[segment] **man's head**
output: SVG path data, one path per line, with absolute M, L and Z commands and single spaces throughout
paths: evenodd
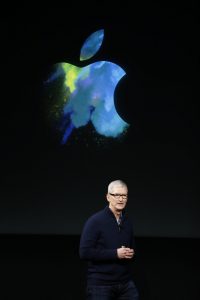
M 126 184 L 121 180 L 114 180 L 116 181 L 112 181 L 108 186 L 107 199 L 109 203 L 109 207 L 110 207 L 112 211 L 118 212 L 123 210 L 125 207 L 127 202 L 128 196 L 128 189 Z

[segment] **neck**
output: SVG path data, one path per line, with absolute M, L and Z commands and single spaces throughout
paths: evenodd
M 119 219 L 120 216 L 122 212 L 121 210 L 115 210 L 113 207 L 109 206 L 109 207 L 115 216 L 117 220 L 118 219 Z

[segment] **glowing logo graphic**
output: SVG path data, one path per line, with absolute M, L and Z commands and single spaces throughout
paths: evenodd
M 54 93 L 56 93 L 56 100 L 50 108 L 50 113 L 56 127 L 61 134 L 61 143 L 65 144 L 69 138 L 73 130 L 86 125 L 91 121 L 97 133 L 106 137 L 117 137 L 124 133 L 129 125 L 118 114 L 115 108 L 114 101 L 114 91 L 119 81 L 125 74 L 124 70 L 119 66 L 109 61 L 99 61 L 83 67 L 79 67 L 68 63 L 58 63 L 54 65 L 54 71 L 46 82 L 49 86 L 53 84 L 54 86 Z M 99 30 L 90 35 L 86 40 L 82 47 L 80 57 L 80 62 L 91 58 L 100 49 L 104 36 L 104 30 Z

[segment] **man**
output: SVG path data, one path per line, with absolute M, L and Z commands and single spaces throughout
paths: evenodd
M 116 180 L 109 183 L 108 190 L 106 197 L 109 204 L 102 210 L 91 216 L 87 221 L 83 229 L 80 241 L 80 258 L 88 261 L 87 290 L 87 299 L 94 300 L 126 300 L 139 300 L 138 292 L 134 282 L 131 278 L 130 263 L 135 254 L 134 249 L 134 240 L 132 224 L 125 215 L 125 207 L 127 203 L 128 195 L 128 189 L 126 184 L 120 180 Z

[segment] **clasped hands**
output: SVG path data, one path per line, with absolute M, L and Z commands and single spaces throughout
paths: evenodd
M 117 254 L 119 259 L 131 259 L 134 255 L 135 254 L 134 249 L 128 248 L 124 247 L 126 246 L 121 246 L 123 247 L 117 249 Z

